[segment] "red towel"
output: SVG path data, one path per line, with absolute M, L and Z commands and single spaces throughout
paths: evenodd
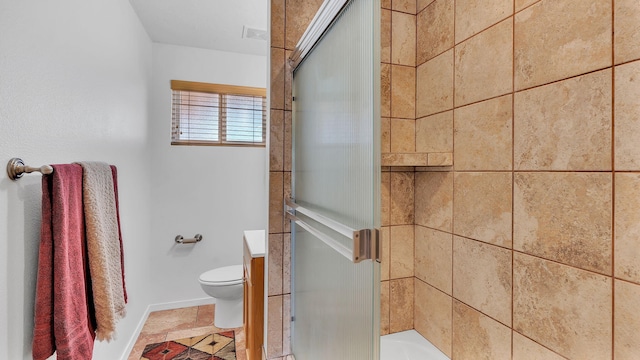
M 93 304 L 86 250 L 82 187 L 83 175 L 82 166 L 75 164 L 53 165 L 54 170 L 53 174 L 43 176 L 42 203 L 42 221 L 35 308 L 35 322 L 32 348 L 34 360 L 44 360 L 57 351 L 57 360 L 84 360 L 92 358 L 95 333 L 93 314 Z

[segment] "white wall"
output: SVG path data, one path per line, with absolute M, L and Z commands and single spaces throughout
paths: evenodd
M 152 50 L 151 43 L 127 0 L 94 0 L 20 1 L 0 0 L 0 165 L 3 169 L 10 157 L 22 157 L 28 165 L 66 163 L 82 160 L 101 160 L 117 165 L 119 170 L 121 217 L 129 295 L 128 316 L 117 325 L 118 341 L 97 344 L 95 359 L 116 359 L 120 357 L 148 303 L 143 285 L 147 280 L 150 216 L 150 188 L 148 133 L 148 100 Z M 17 182 L 9 180 L 2 169 L 0 176 L 0 359 L 31 359 L 31 347 L 40 217 L 41 177 L 37 174 L 26 175 Z
M 266 87 L 267 67 L 266 57 L 208 50 L 153 43 L 153 57 L 152 107 L 149 129 L 152 158 L 151 181 L 152 206 L 151 243 L 147 253 L 153 285 L 148 288 L 152 303 L 160 303 L 208 297 L 200 288 L 198 277 L 202 272 L 221 266 L 242 264 L 242 230 L 263 229 L 267 227 L 266 200 L 266 148 L 223 147 L 215 146 L 170 146 L 171 116 L 171 100 L 170 79 L 259 87 Z M 177 245 L 173 240 L 178 233 L 189 239 L 197 233 L 203 234 L 204 239 L 196 245 Z

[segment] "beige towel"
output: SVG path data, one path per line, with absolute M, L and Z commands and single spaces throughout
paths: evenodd
M 116 322 L 125 315 L 125 297 L 123 287 L 119 233 L 113 178 L 111 169 L 108 164 L 99 162 L 79 162 L 83 169 L 83 197 L 86 228 L 88 256 L 91 278 L 96 319 L 96 336 L 98 340 L 114 340 Z

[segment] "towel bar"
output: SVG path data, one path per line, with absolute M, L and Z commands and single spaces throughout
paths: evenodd
M 181 244 L 188 244 L 200 242 L 203 238 L 204 237 L 200 234 L 197 234 L 193 237 L 195 238 L 186 239 L 181 235 L 177 235 L 175 238 L 175 242 Z
M 22 177 L 23 173 L 40 172 L 43 174 L 51 174 L 54 168 L 49 165 L 44 165 L 38 168 L 34 167 L 26 166 L 21 158 L 12 158 L 7 165 L 7 174 L 11 180 L 16 180 Z

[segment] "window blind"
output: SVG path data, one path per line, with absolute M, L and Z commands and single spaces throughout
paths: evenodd
M 265 146 L 266 138 L 266 89 L 194 82 L 171 80 L 172 95 L 172 128 L 171 145 L 236 145 Z

